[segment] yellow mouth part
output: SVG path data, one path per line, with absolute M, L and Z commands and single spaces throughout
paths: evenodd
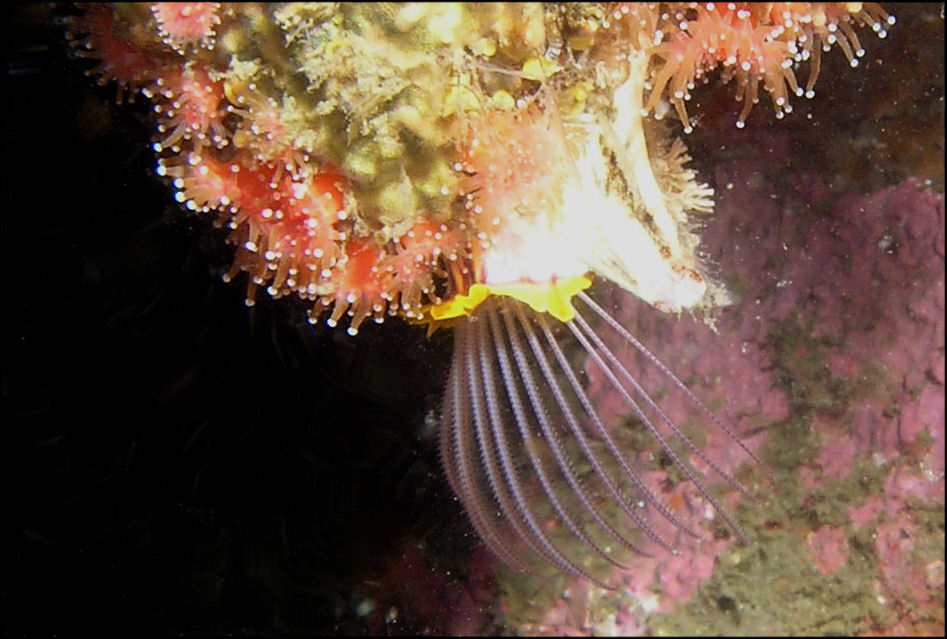
M 429 324 L 428 335 L 443 326 L 449 326 L 458 318 L 468 315 L 491 295 L 512 297 L 527 304 L 536 311 L 547 313 L 564 323 L 573 320 L 575 313 L 570 300 L 580 291 L 586 289 L 591 285 L 591 279 L 585 275 L 566 278 L 559 278 L 541 283 L 527 281 L 493 285 L 484 283 L 471 284 L 467 294 L 457 295 L 450 300 L 427 307 L 420 322 Z

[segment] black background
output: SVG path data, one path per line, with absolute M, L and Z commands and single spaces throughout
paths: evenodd
M 261 294 L 252 310 L 243 303 L 245 279 L 228 285 L 219 280 L 233 257 L 221 231 L 177 208 L 166 185 L 155 177 L 147 101 L 117 106 L 114 86 L 99 87 L 82 73 L 94 62 L 72 58 L 57 20 L 69 10 L 32 4 L 6 10 L 3 196 L 0 295 L 3 319 L 0 378 L 5 485 L 2 622 L 4 633 L 55 632 L 288 635 L 325 632 L 362 634 L 364 621 L 353 613 L 361 588 L 404 543 L 424 543 L 437 566 L 463 561 L 468 546 L 467 523 L 440 474 L 435 433 L 424 418 L 436 410 L 449 356 L 450 335 L 442 332 L 429 341 L 420 329 L 392 320 L 379 327 L 366 323 L 357 338 L 306 321 L 306 306 L 295 300 L 272 301 Z M 412 632 L 414 620 L 402 618 L 392 632 Z

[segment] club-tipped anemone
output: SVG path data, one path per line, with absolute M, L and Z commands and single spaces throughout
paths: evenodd
M 537 568 L 532 556 L 564 572 L 610 587 L 600 568 L 623 565 L 631 553 L 673 552 L 678 534 L 696 537 L 703 535 L 679 515 L 680 506 L 652 486 L 627 442 L 635 430 L 651 439 L 651 451 L 667 460 L 738 537 L 746 539 L 736 522 L 709 488 L 714 474 L 746 497 L 748 491 L 676 424 L 662 404 L 671 400 L 688 402 L 707 427 L 721 429 L 748 457 L 760 463 L 732 429 L 725 425 L 656 357 L 583 290 L 573 297 L 574 317 L 562 324 L 513 297 L 490 296 L 455 327 L 453 360 L 444 400 L 441 452 L 447 476 L 480 536 L 496 555 L 518 570 Z M 584 366 L 596 367 L 613 391 L 619 394 L 630 420 L 626 425 L 608 424 L 590 397 Z M 640 374 L 625 364 L 618 349 L 608 344 L 620 344 L 622 350 L 633 349 L 670 382 L 675 392 L 661 401 L 639 383 Z M 709 475 L 698 471 L 691 459 L 708 469 Z

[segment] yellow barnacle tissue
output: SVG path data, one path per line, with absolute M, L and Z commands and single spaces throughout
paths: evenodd
M 449 324 L 451 320 L 469 315 L 491 295 L 511 297 L 525 303 L 538 312 L 547 313 L 562 322 L 568 322 L 574 318 L 574 310 L 570 302 L 578 292 L 591 286 L 591 279 L 586 275 L 539 282 L 523 281 L 500 284 L 492 284 L 477 283 L 472 285 L 466 294 L 460 294 L 445 302 L 427 307 L 423 321 L 429 323 L 435 330 L 438 326 Z
M 436 322 L 458 318 L 468 315 L 490 295 L 490 287 L 484 284 L 478 283 L 471 286 L 467 293 L 454 296 L 451 300 L 434 305 L 427 309 L 426 315 Z
M 562 67 L 550 61 L 536 57 L 532 57 L 525 61 L 522 67 L 523 76 L 528 80 L 545 81 L 556 73 L 562 70 Z
M 543 283 L 523 281 L 500 285 L 494 285 L 489 287 L 490 292 L 496 295 L 512 297 L 527 304 L 536 311 L 547 313 L 564 323 L 574 318 L 574 310 L 571 304 L 571 298 L 580 291 L 588 288 L 592 284 L 588 276 L 581 276 L 555 280 Z

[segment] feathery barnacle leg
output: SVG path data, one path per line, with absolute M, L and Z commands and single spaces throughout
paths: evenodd
M 474 414 L 478 440 L 482 448 L 485 466 L 493 492 L 509 522 L 520 538 L 535 552 L 551 564 L 566 572 L 589 577 L 597 581 L 566 556 L 548 537 L 527 497 L 513 453 L 529 445 L 529 434 L 516 415 L 514 419 L 520 427 L 520 438 L 516 438 L 509 424 L 508 402 L 498 402 L 502 391 L 495 376 L 495 364 L 489 348 L 467 358 L 468 370 L 479 364 L 482 385 L 478 385 L 476 371 L 470 369 L 472 381 L 471 390 L 474 400 Z M 485 324 L 495 324 L 495 304 L 489 303 L 484 306 L 485 319 L 468 323 L 474 333 L 478 346 L 488 346 L 494 338 Z M 501 461 L 502 479 L 496 469 L 496 456 Z M 538 468 L 533 465 L 523 467 L 530 475 Z M 494 352 L 500 352 L 506 345 L 495 344 Z M 482 411 L 485 406 L 488 416 Z
M 556 462 L 585 509 L 609 535 L 630 550 L 643 554 L 648 554 L 623 536 L 596 507 L 586 485 L 576 476 L 575 469 L 577 465 L 574 459 L 569 457 L 556 428 L 548 416 L 561 414 L 588 462 L 603 479 L 610 495 L 622 508 L 631 520 L 637 524 L 650 535 L 650 530 L 635 510 L 628 505 L 615 484 L 604 471 L 582 430 L 565 393 L 557 380 L 554 370 L 546 357 L 532 324 L 519 305 L 511 304 L 504 316 L 518 370 L 529 393 L 531 404 L 542 425 L 542 433 L 548 440 L 555 454 Z M 536 363 L 542 371 L 542 381 L 535 378 L 520 336 L 514 327 L 517 322 L 525 335 Z M 547 406 L 539 391 L 544 380 L 556 406 Z M 578 398 L 587 410 L 588 402 L 580 388 L 573 386 L 577 391 Z M 544 325 L 544 332 L 551 346 L 558 348 L 554 338 Z M 571 370 L 564 368 L 567 375 L 571 375 Z M 659 544 L 663 543 L 654 535 Z M 569 376 L 570 384 L 574 378 Z
M 596 303 L 585 292 L 578 292 L 577 297 L 582 301 L 610 326 L 624 341 L 632 346 L 643 355 L 656 368 L 668 379 L 672 381 L 675 387 L 712 422 L 715 426 L 721 430 L 732 440 L 764 471 L 768 472 L 765 465 L 756 455 L 729 426 L 723 422 L 659 359 L 639 340 Z M 725 472 L 720 469 L 709 459 L 687 438 L 675 428 L 675 431 L 695 454 L 699 455 L 702 459 L 732 486 L 742 492 L 744 496 L 751 497 L 748 493 Z M 662 418 L 668 424 L 673 426 L 673 422 L 662 414 Z M 647 396 L 642 389 L 642 395 Z
M 456 327 L 453 368 L 444 403 L 447 425 L 442 434 L 442 452 L 449 480 L 483 539 L 501 557 L 522 568 L 522 548 L 562 571 L 607 587 L 607 579 L 599 576 L 606 565 L 621 566 L 625 561 L 619 549 L 645 555 L 674 549 L 675 540 L 659 532 L 654 516 L 671 523 L 671 529 L 696 539 L 704 536 L 689 526 L 645 480 L 633 459 L 636 451 L 622 448 L 611 425 L 605 424 L 585 390 L 576 353 L 599 368 L 622 399 L 629 414 L 637 417 L 645 431 L 699 494 L 742 541 L 747 537 L 713 493 L 708 482 L 672 445 L 672 438 L 740 493 L 749 496 L 749 492 L 686 435 L 598 334 L 602 330 L 613 332 L 609 338 L 638 351 L 692 403 L 700 415 L 710 420 L 758 463 L 758 459 L 674 374 L 584 292 L 580 292 L 581 307 L 563 331 L 520 300 L 495 295 L 488 298 Z M 587 311 L 600 319 L 598 328 L 582 315 Z
M 665 423 L 674 434 L 691 452 L 699 457 L 736 489 L 748 497 L 748 492 L 726 472 L 722 470 L 685 435 L 590 327 L 581 314 L 577 313 L 575 322 L 570 322 L 568 326 L 585 351 L 594 361 L 608 379 L 613 388 L 619 392 L 627 404 L 672 461 L 683 473 L 688 481 L 695 485 L 702 495 L 744 542 L 748 539 L 724 508 L 713 496 L 685 461 L 670 445 L 655 423 Z M 659 417 L 661 421 L 650 419 L 642 407 L 629 392 L 629 385 L 645 404 Z M 662 365 L 661 372 L 667 375 L 677 386 L 684 387 L 679 379 Z M 585 295 L 584 300 L 598 313 L 608 316 Z M 749 452 L 741 441 L 728 430 L 728 434 L 742 447 Z M 636 340 L 629 343 L 636 347 L 643 346 Z
M 502 332 L 511 327 L 500 321 L 499 314 L 508 315 L 514 302 L 490 299 L 480 306 L 476 314 L 459 326 L 455 338 L 454 364 L 444 404 L 453 428 L 442 431 L 442 452 L 448 477 L 480 535 L 495 553 L 520 569 L 528 567 L 519 559 L 524 546 L 546 562 L 564 572 L 607 586 L 580 563 L 585 559 L 567 554 L 561 536 L 555 542 L 548 525 L 552 521 L 564 522 L 570 533 L 580 539 L 585 548 L 613 565 L 620 565 L 603 547 L 582 529 L 559 494 L 553 479 L 556 468 L 547 468 L 547 447 L 552 448 L 563 472 L 591 513 L 597 513 L 570 465 L 558 435 L 551 434 L 554 426 L 547 417 L 525 370 L 512 365 L 509 356 L 510 343 Z M 599 515 L 599 519 L 614 537 L 629 547 L 635 548 Z M 531 397 L 529 405 L 522 399 L 523 388 Z M 535 479 L 541 484 L 541 491 L 535 488 Z
M 492 340 L 505 388 L 520 436 L 527 451 L 532 467 L 535 471 L 546 496 L 560 518 L 565 522 L 569 529 L 583 544 L 605 560 L 617 566 L 622 566 L 583 531 L 570 515 L 556 495 L 556 488 L 546 472 L 531 429 L 534 425 L 521 397 L 517 381 L 524 385 L 530 398 L 533 413 L 555 455 L 559 467 L 567 476 L 571 486 L 575 477 L 568 477 L 569 464 L 562 454 L 561 445 L 546 415 L 530 374 L 529 366 L 523 360 L 522 349 L 510 317 L 509 309 L 504 313 L 505 327 L 500 326 L 497 310 L 492 305 L 484 309 L 489 319 Z M 518 371 L 514 372 L 510 360 L 508 350 L 512 351 L 517 360 Z M 584 506 L 589 502 L 587 496 L 579 492 Z M 619 540 L 623 539 L 609 526 L 608 532 L 616 535 Z M 508 333 L 505 339 L 503 335 L 504 327 Z M 590 513 L 595 513 L 594 508 L 590 508 Z
M 473 336 L 461 327 L 454 334 L 454 348 L 452 365 L 443 401 L 444 424 L 441 430 L 440 447 L 442 460 L 449 482 L 460 497 L 471 521 L 480 536 L 495 554 L 514 569 L 525 570 L 525 566 L 502 529 L 493 499 L 485 494 L 486 488 L 480 475 L 481 459 L 472 425 L 473 418 L 469 368 L 466 361 L 475 347 L 468 346 L 468 342 Z

